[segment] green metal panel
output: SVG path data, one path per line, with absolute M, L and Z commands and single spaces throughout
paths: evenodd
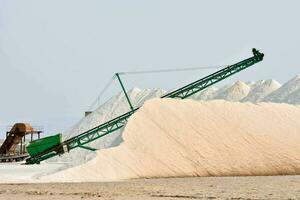
M 61 143 L 62 141 L 62 134 L 58 134 L 56 135 L 55 135 L 47 137 L 37 140 L 31 142 L 26 146 L 27 151 L 31 157 L 33 157 L 44 151 Z
M 111 133 L 124 127 L 129 117 L 140 108 L 133 108 L 129 99 L 127 95 L 127 99 L 132 110 L 125 114 L 107 122 L 98 126 L 79 135 L 69 139 L 60 144 L 50 148 L 26 160 L 26 164 L 32 164 L 39 163 L 44 160 L 61 154 L 65 153 L 65 147 L 67 147 L 67 152 L 75 148 L 80 147 L 91 142 Z M 231 65 L 220 70 L 208 76 L 196 81 L 181 88 L 163 96 L 162 98 L 179 98 L 184 99 L 198 92 L 203 90 L 208 87 L 235 74 L 263 60 L 264 55 L 255 49 L 252 49 L 253 56 L 238 63 Z M 124 91 L 125 90 L 123 85 L 120 79 L 119 80 L 121 85 Z

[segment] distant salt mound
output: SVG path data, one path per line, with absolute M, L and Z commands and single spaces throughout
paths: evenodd
M 214 98 L 217 99 L 223 99 L 229 101 L 239 101 L 247 96 L 250 91 L 250 87 L 245 83 L 241 81 L 237 81 L 237 82 L 232 85 L 232 86 L 225 90 L 220 93 Z
M 269 102 L 284 103 L 291 102 L 289 103 L 294 103 L 294 102 L 289 99 L 289 95 L 290 95 L 295 92 L 300 91 L 300 75 L 297 76 L 290 80 L 279 88 L 263 99 L 263 101 Z M 295 103 L 298 102 L 299 100 L 300 99 L 296 99 Z M 293 96 L 295 97 L 296 95 L 294 94 Z
M 217 93 L 219 90 L 218 88 L 211 86 L 213 87 L 210 87 L 202 91 L 197 94 L 194 94 L 196 95 L 190 97 L 191 99 L 202 100 L 206 100 L 204 101 L 211 100 L 215 99 L 216 95 L 217 97 Z
M 250 85 L 251 89 L 247 96 L 240 101 L 245 102 L 252 102 L 254 103 L 262 101 L 265 97 L 276 90 L 281 87 L 281 84 L 274 80 L 260 80 L 262 81 L 258 81 Z
M 286 97 L 284 102 L 291 104 L 300 104 L 300 89 L 296 90 L 290 94 Z
M 249 103 L 235 103 L 223 101 L 204 101 L 164 99 L 149 100 L 137 113 L 130 118 L 123 133 L 123 141 L 119 146 L 99 151 L 97 157 L 83 165 L 78 166 L 42 178 L 42 180 L 53 181 L 117 181 L 126 179 L 168 177 L 199 176 L 229 176 L 252 175 L 289 175 L 300 174 L 300 131 L 300 106 L 296 106 L 285 104 L 262 103 L 258 105 Z

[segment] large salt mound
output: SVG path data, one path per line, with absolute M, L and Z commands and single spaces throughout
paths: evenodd
M 191 100 L 155 99 L 149 101 L 135 114 L 131 117 L 123 133 L 123 143 L 116 147 L 99 151 L 97 157 L 85 164 L 68 169 L 46 177 L 41 178 L 48 181 L 114 181 L 137 178 L 170 177 L 195 176 L 222 176 L 300 174 L 300 106 L 281 104 L 264 103 L 255 105 L 250 103 L 235 103 L 223 101 L 198 102 Z

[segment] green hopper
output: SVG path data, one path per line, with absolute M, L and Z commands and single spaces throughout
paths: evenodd
M 44 151 L 57 145 L 61 143 L 62 139 L 62 134 L 57 134 L 52 136 L 51 136 L 36 140 L 33 141 L 28 144 L 26 148 L 27 150 L 27 151 L 31 157 L 35 156 Z

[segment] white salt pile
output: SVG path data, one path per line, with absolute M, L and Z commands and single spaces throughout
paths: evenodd
M 266 102 L 276 102 L 294 104 L 300 104 L 300 76 L 297 76 L 281 86 L 281 84 L 274 80 L 263 80 L 248 82 L 239 81 L 223 86 L 218 86 L 210 87 L 190 97 L 191 99 L 200 100 L 207 100 L 224 99 L 228 101 L 253 102 L 253 103 Z M 86 131 L 128 111 L 129 111 L 129 106 L 123 93 L 114 96 L 98 108 L 91 114 L 81 120 L 68 131 L 64 135 L 68 138 L 75 136 L 85 131 Z M 66 163 L 65 168 L 85 163 L 97 155 L 93 152 L 78 148 L 59 158 L 50 159 L 49 162 L 56 162 L 58 161 Z M 140 89 L 136 88 L 129 91 L 128 94 L 135 107 L 142 106 L 143 102 L 152 98 L 159 97 L 166 93 L 166 91 L 159 89 Z M 118 146 L 122 141 L 122 129 L 112 134 L 88 144 L 91 147 L 98 149 L 103 149 Z
M 300 174 L 300 106 L 284 104 L 263 103 L 257 104 L 220 101 L 198 102 L 193 100 L 155 99 L 149 101 L 135 114 L 131 117 L 123 133 L 123 141 L 119 146 L 98 151 L 96 158 L 84 164 L 41 178 L 46 181 L 117 181 L 126 179 L 164 177 L 201 176 L 222 176 Z

